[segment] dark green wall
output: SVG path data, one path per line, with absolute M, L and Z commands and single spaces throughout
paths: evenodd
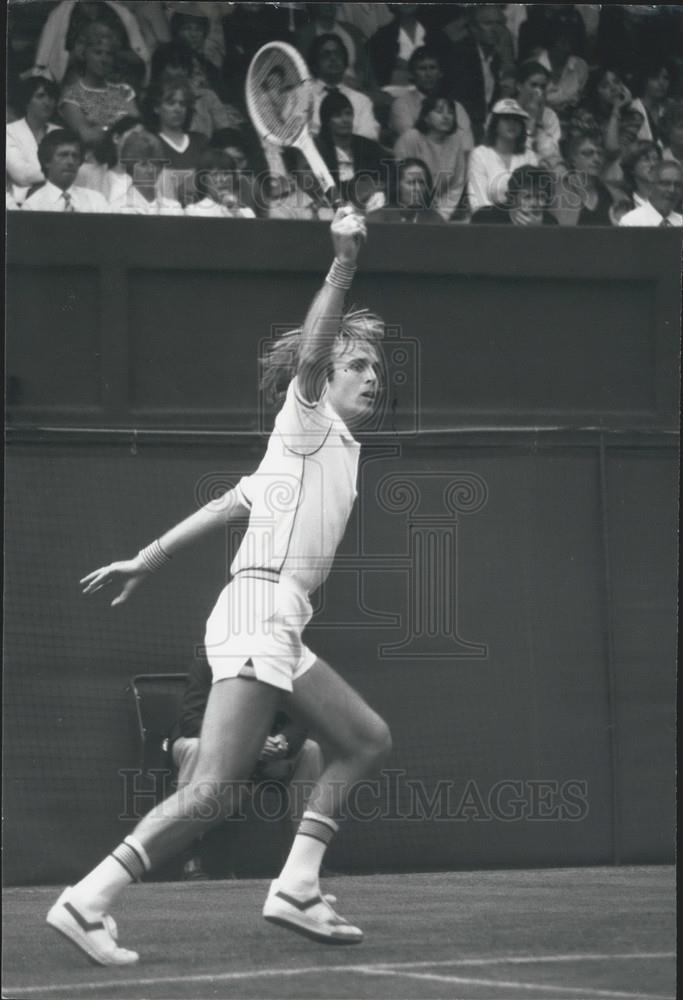
M 379 795 L 385 818 L 350 822 L 331 859 L 339 867 L 357 869 L 671 861 L 673 854 L 673 721 L 675 637 L 677 470 L 678 243 L 668 232 L 503 232 L 455 227 L 429 234 L 383 226 L 373 230 L 353 300 L 378 309 L 389 323 L 389 410 L 378 434 L 366 436 L 358 505 L 307 638 L 388 718 L 395 737 L 391 767 L 406 772 Z M 261 410 L 256 384 L 258 343 L 271 329 L 300 322 L 328 258 L 326 227 L 315 225 L 39 217 L 10 219 L 8 307 L 9 441 L 6 479 L 5 870 L 7 882 L 68 881 L 98 859 L 127 828 L 121 771 L 138 762 L 130 677 L 141 672 L 184 671 L 225 574 L 230 539 L 210 539 L 175 562 L 130 605 L 113 612 L 102 600 L 81 598 L 77 580 L 96 565 L 127 555 L 258 463 L 269 414 Z M 434 798 L 431 819 L 420 818 L 414 802 L 417 787 Z M 270 838 L 261 836 L 250 848 L 266 857 Z M 490 798 L 506 779 L 509 785 L 495 811 Z M 526 817 L 513 818 L 517 791 Z M 359 803 L 370 812 L 376 802 L 368 793 Z

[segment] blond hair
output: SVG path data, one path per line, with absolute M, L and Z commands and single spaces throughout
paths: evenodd
M 289 384 L 296 374 L 299 366 L 302 328 L 297 328 L 284 334 L 269 344 L 260 363 L 262 367 L 261 388 L 268 403 L 277 404 L 283 400 Z M 353 307 L 342 315 L 338 334 L 336 340 L 346 347 L 355 341 L 377 345 L 384 335 L 384 324 L 380 317 L 366 309 L 358 309 Z M 332 370 L 330 358 L 328 379 Z

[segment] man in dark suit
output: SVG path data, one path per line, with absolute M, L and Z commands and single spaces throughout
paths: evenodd
M 486 119 L 490 108 L 500 95 L 500 82 L 503 75 L 509 73 L 514 61 L 512 40 L 506 25 L 502 4 L 485 4 L 463 8 L 448 4 L 447 22 L 441 28 L 429 33 L 427 40 L 428 46 L 437 51 L 444 70 L 444 84 L 448 93 L 463 105 L 469 116 L 476 144 L 482 141 Z

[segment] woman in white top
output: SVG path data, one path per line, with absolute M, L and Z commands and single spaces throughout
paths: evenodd
M 41 76 L 34 76 L 25 81 L 21 97 L 24 111 L 24 117 L 6 126 L 6 162 L 7 184 L 16 203 L 21 204 L 24 200 L 31 185 L 43 183 L 45 179 L 37 155 L 38 145 L 47 133 L 57 127 L 50 121 L 55 111 L 58 95 L 57 85 L 53 81 Z
M 625 190 L 631 201 L 631 208 L 639 208 L 648 202 L 655 179 L 655 171 L 662 159 L 662 155 L 658 145 L 654 142 L 638 140 L 631 147 L 621 160 L 621 165 Z
M 177 200 L 163 195 L 159 190 L 158 182 L 163 156 L 163 147 L 159 138 L 144 130 L 134 130 L 126 135 L 120 148 L 120 159 L 124 163 L 131 180 L 130 187 L 110 201 L 110 212 L 117 214 L 140 215 L 162 215 L 183 216 L 183 208 Z
M 428 165 L 434 181 L 434 195 L 432 206 L 446 221 L 450 220 L 457 208 L 465 188 L 467 169 L 467 153 L 462 134 L 458 128 L 454 102 L 449 98 L 435 94 L 425 98 L 416 126 L 400 136 L 395 145 L 396 160 L 419 159 Z
M 187 206 L 185 210 L 185 215 L 206 218 L 245 218 L 252 219 L 256 217 L 252 209 L 241 204 L 239 197 L 239 174 L 236 161 L 228 154 L 216 148 L 207 148 L 199 159 L 195 180 L 195 187 L 200 197 L 198 201 Z
M 534 60 L 527 60 L 518 67 L 517 78 L 517 100 L 520 106 L 529 115 L 526 122 L 527 136 L 527 148 L 535 152 L 542 164 L 554 168 L 561 159 L 560 142 L 562 136 L 561 125 L 557 115 L 546 103 L 546 96 L 550 75 L 546 67 Z
M 471 212 L 486 205 L 503 203 L 507 195 L 507 187 L 510 176 L 515 169 L 526 164 L 538 165 L 538 158 L 534 152 L 526 148 L 528 115 L 515 100 L 507 98 L 495 103 L 486 130 L 484 143 L 476 147 L 470 155 L 468 173 L 468 195 Z

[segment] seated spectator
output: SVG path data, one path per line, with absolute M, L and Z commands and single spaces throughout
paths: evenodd
M 428 33 L 427 46 L 437 51 L 445 76 L 445 91 L 463 105 L 469 117 L 475 141 L 481 143 L 489 110 L 499 98 L 501 76 L 508 73 L 514 62 L 512 39 L 507 29 L 502 4 L 474 4 L 467 7 L 443 5 L 447 20 L 442 28 Z
M 232 105 L 224 103 L 210 85 L 205 73 L 205 62 L 200 62 L 190 48 L 177 42 L 172 42 L 157 49 L 152 59 L 152 76 L 151 89 L 158 87 L 162 79 L 167 80 L 182 78 L 189 80 L 192 87 L 194 100 L 190 131 L 200 133 L 209 138 L 219 129 L 239 127 L 244 124 L 244 117 L 238 109 Z
M 224 129 L 214 133 L 211 142 L 212 147 L 221 151 L 229 156 L 234 164 L 235 178 L 239 193 L 240 204 L 253 210 L 257 217 L 267 217 L 267 208 L 263 191 L 268 179 L 268 169 L 266 160 L 262 152 L 257 135 L 247 127 L 246 130 Z
M 55 83 L 42 76 L 32 76 L 22 83 L 20 103 L 17 108 L 24 115 L 20 119 L 11 123 L 6 126 L 6 172 L 9 189 L 14 199 L 19 205 L 23 202 L 30 187 L 35 184 L 42 184 L 44 178 L 37 154 L 39 144 L 46 134 L 57 127 L 52 121 L 56 107 L 58 95 L 58 89 Z
M 669 103 L 661 124 L 662 139 L 666 144 L 663 150 L 663 160 L 674 160 L 683 166 L 683 100 Z
M 643 114 L 644 120 L 637 138 L 643 140 L 660 142 L 662 121 L 666 110 L 666 104 L 671 82 L 671 73 L 668 65 L 659 58 L 654 58 L 648 65 L 644 66 L 635 78 L 633 87 L 634 97 L 631 107 Z
M 556 217 L 562 225 L 593 225 L 608 226 L 614 224 L 612 195 L 601 178 L 605 162 L 605 154 L 601 132 L 597 131 L 573 135 L 564 143 L 566 154 L 565 168 L 561 175 L 558 198 L 555 208 Z
M 546 104 L 557 113 L 562 122 L 568 119 L 572 110 L 580 103 L 588 76 L 588 65 L 576 52 L 576 24 L 573 11 L 566 5 L 557 5 L 550 13 L 545 24 L 543 46 L 532 53 L 533 59 L 546 67 L 551 77 L 546 92 Z
M 75 185 L 76 176 L 83 159 L 83 148 L 79 136 L 70 130 L 56 129 L 47 133 L 38 146 L 37 154 L 46 182 L 33 193 L 29 194 L 23 205 L 23 211 L 40 211 L 82 213 L 107 213 L 109 209 L 108 203 L 100 193 Z
M 434 95 L 425 99 L 416 127 L 400 136 L 395 147 L 396 158 L 400 160 L 418 159 L 426 163 L 435 181 L 432 206 L 447 222 L 453 217 L 464 192 L 466 181 L 467 152 L 457 125 L 454 102 L 443 96 Z
M 331 174 L 342 202 L 351 201 L 359 207 L 356 200 L 358 179 L 361 174 L 367 181 L 361 186 L 363 197 L 366 201 L 373 193 L 384 190 L 387 162 L 390 158 L 376 142 L 354 133 L 354 112 L 351 103 L 342 92 L 333 92 L 325 97 L 320 106 L 320 132 L 316 139 L 316 145 Z M 374 192 L 368 191 L 368 180 L 374 181 Z
M 619 76 L 611 68 L 597 67 L 590 72 L 585 89 L 581 107 L 590 113 L 597 126 L 601 130 L 604 144 L 607 155 L 613 157 L 618 155 L 620 151 L 619 136 L 621 117 L 632 101 L 632 95 Z
M 549 211 L 553 196 L 553 177 L 549 172 L 539 167 L 525 165 L 514 170 L 510 177 L 506 199 L 502 204 L 485 206 L 479 209 L 472 215 L 470 222 L 476 224 L 513 225 L 520 226 L 557 225 L 557 220 Z
M 494 104 L 488 124 L 484 143 L 474 149 L 469 159 L 468 170 L 468 194 L 470 209 L 474 211 L 488 204 L 499 204 L 505 201 L 509 179 L 514 170 L 526 164 L 537 165 L 538 161 L 535 153 L 526 148 L 527 123 L 528 115 L 514 100 L 504 99 Z
M 253 210 L 240 202 L 239 173 L 235 160 L 226 153 L 214 148 L 208 148 L 202 153 L 198 162 L 194 186 L 200 199 L 186 207 L 185 215 L 207 218 L 256 218 Z
M 94 22 L 107 25 L 113 34 L 119 47 L 119 57 L 132 63 L 142 63 L 146 76 L 150 59 L 150 51 L 143 38 L 137 18 L 120 2 L 91 2 L 87 0 L 62 0 L 49 14 L 38 44 L 35 61 L 36 68 L 45 71 L 45 75 L 50 76 L 59 83 L 65 79 L 74 59 L 79 60 L 83 57 L 81 40 L 85 30 Z
M 216 65 L 207 58 L 204 51 L 210 28 L 209 20 L 198 4 L 187 4 L 184 11 L 177 8 L 170 18 L 170 28 L 172 40 L 176 48 L 184 48 L 187 54 L 192 56 L 193 66 L 188 76 L 195 70 L 201 70 L 206 82 L 206 87 L 212 90 L 221 98 L 223 85 L 222 64 Z M 152 73 L 154 78 L 154 62 Z
M 312 88 L 314 103 L 313 107 L 312 130 L 316 135 L 320 127 L 319 108 L 327 93 L 339 91 L 345 95 L 351 103 L 354 111 L 355 133 L 376 141 L 379 136 L 379 125 L 374 116 L 372 102 L 368 96 L 343 84 L 342 81 L 348 65 L 348 53 L 343 43 L 337 35 L 327 33 L 315 38 L 309 51 L 308 62 L 313 75 Z
M 340 38 L 347 52 L 347 66 L 343 78 L 343 83 L 350 87 L 363 90 L 368 84 L 370 79 L 370 71 L 363 38 L 352 26 L 341 23 L 338 17 L 339 3 L 309 3 L 305 5 L 308 20 L 294 35 L 294 43 L 305 59 L 315 38 L 325 34 L 333 34 Z
M 165 0 L 164 5 L 166 16 L 170 19 L 174 13 L 193 14 L 206 18 L 209 32 L 205 35 L 201 52 L 219 71 L 223 77 L 225 68 L 226 50 L 224 24 L 234 13 L 235 4 L 200 0 L 200 2 L 187 2 L 187 0 Z
M 60 112 L 67 126 L 77 133 L 85 146 L 93 146 L 101 141 L 107 128 L 120 118 L 138 114 L 134 90 L 126 84 L 110 82 L 114 67 L 115 39 L 110 28 L 95 21 L 86 30 L 84 38 L 83 65 L 77 79 L 63 88 L 60 103 Z
M 517 101 L 528 116 L 526 121 L 527 139 L 527 147 L 537 155 L 539 161 L 550 167 L 555 167 L 561 158 L 560 145 L 562 134 L 561 125 L 557 114 L 546 105 L 546 94 L 550 76 L 546 67 L 533 60 L 528 60 L 520 65 L 517 75 Z
M 148 131 L 132 131 L 124 138 L 120 151 L 120 158 L 128 173 L 131 183 L 125 192 L 119 194 L 110 204 L 110 212 L 118 214 L 143 215 L 165 215 L 178 216 L 183 215 L 183 208 L 177 200 L 167 196 L 159 189 L 159 182 L 165 155 L 160 139 Z
M 620 226 L 631 227 L 635 226 L 678 227 L 683 226 L 683 216 L 674 209 L 680 204 L 683 193 L 683 167 L 673 161 L 662 161 L 656 165 L 648 199 L 643 204 L 622 216 L 619 222 Z
M 99 144 L 93 148 L 90 159 L 82 164 L 77 176 L 77 184 L 100 192 L 110 203 L 125 194 L 131 183 L 130 177 L 120 159 L 120 149 L 124 139 L 130 132 L 143 130 L 142 122 L 137 117 L 127 116 L 113 124 Z
M 190 82 L 186 78 L 168 79 L 162 77 L 156 87 L 150 89 L 147 100 L 146 117 L 151 129 L 161 141 L 165 165 L 161 179 L 162 192 L 165 197 L 179 201 L 183 206 L 193 200 L 194 193 L 194 174 L 199 158 L 209 144 L 205 135 L 190 131 L 189 126 L 193 115 L 194 95 Z
M 431 207 L 433 183 L 429 169 L 425 163 L 418 159 L 410 159 L 394 164 L 390 172 L 386 206 L 370 212 L 366 216 L 368 222 L 445 225 L 443 217 Z
M 629 196 L 632 208 L 640 207 L 648 203 L 655 176 L 655 171 L 662 158 L 660 150 L 656 143 L 638 139 L 621 159 L 621 166 L 625 193 Z
M 409 71 L 414 84 L 394 99 L 391 109 L 389 125 L 391 130 L 398 136 L 415 126 L 420 114 L 424 100 L 432 95 L 446 93 L 443 82 L 443 71 L 437 54 L 425 46 L 415 50 L 409 61 Z M 457 126 L 462 138 L 464 147 L 469 151 L 475 146 L 469 116 L 461 104 L 455 102 Z
M 622 160 L 632 149 L 644 120 L 644 116 L 629 105 L 621 111 L 618 122 L 618 149 L 616 153 L 612 152 L 606 147 L 607 164 L 603 172 L 602 178 L 604 182 L 610 189 L 615 202 L 625 185 L 622 167 Z M 571 118 L 568 128 L 568 135 L 575 131 L 579 133 L 598 129 L 597 123 L 591 114 L 589 123 L 582 125 L 577 120 L 580 114 L 589 114 L 579 109 Z M 634 206 L 629 203 L 629 209 Z
M 253 782 L 271 781 L 287 786 L 292 790 L 288 798 L 290 822 L 298 824 L 312 787 L 322 773 L 324 766 L 322 753 L 317 743 L 307 737 L 306 731 L 292 722 L 284 712 L 277 711 L 270 733 L 266 740 L 251 778 Z M 188 784 L 195 769 L 199 748 L 201 727 L 212 682 L 212 671 L 204 656 L 193 660 L 178 718 L 171 729 L 168 739 L 173 763 L 178 768 L 177 784 L 179 791 Z M 205 877 L 201 862 L 200 840 L 192 845 L 184 865 L 184 878 L 196 879 Z
M 392 17 L 391 21 L 380 28 L 370 37 L 367 44 L 373 76 L 376 84 L 380 86 L 405 87 L 413 83 L 413 74 L 411 63 L 414 53 L 425 45 L 426 30 L 418 16 L 419 4 L 399 3 L 388 5 Z

